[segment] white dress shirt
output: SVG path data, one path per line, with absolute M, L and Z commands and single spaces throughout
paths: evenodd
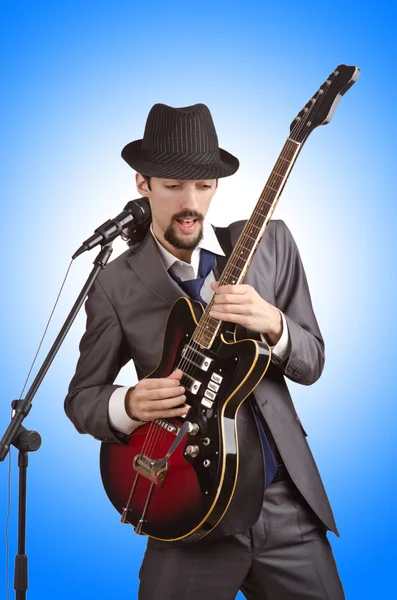
M 202 248 L 221 256 L 225 256 L 214 231 L 212 226 L 208 223 L 204 221 L 203 226 L 203 236 L 201 241 L 197 247 L 193 250 L 190 263 L 187 263 L 177 258 L 160 244 L 155 236 L 151 224 L 150 229 L 158 248 L 160 256 L 166 270 L 172 267 L 174 272 L 182 281 L 196 278 L 198 273 L 201 247 Z M 125 395 L 130 387 L 120 387 L 114 391 L 109 400 L 108 414 L 111 425 L 117 430 L 125 434 L 129 434 L 143 423 L 130 419 L 125 410 Z M 280 311 L 282 319 L 283 327 L 282 335 L 276 345 L 270 347 L 272 351 L 272 357 L 277 359 L 277 363 L 287 358 L 289 351 L 289 336 L 286 321 L 284 314 Z M 212 297 L 214 292 L 210 285 L 216 280 L 212 270 L 204 281 L 200 294 L 204 301 L 208 304 Z M 263 341 L 266 342 L 264 335 L 260 334 Z

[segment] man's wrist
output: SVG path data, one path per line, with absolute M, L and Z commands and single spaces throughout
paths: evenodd
M 125 410 L 129 418 L 134 421 L 141 422 L 141 420 L 132 412 L 130 404 L 130 397 L 135 388 L 136 387 L 130 387 L 125 395 L 125 399 L 124 404 Z
M 267 331 L 267 335 L 270 341 L 273 346 L 277 344 L 281 337 L 283 332 L 283 322 L 282 318 L 281 313 L 279 309 L 275 308 L 275 313 L 274 324 L 271 330 Z

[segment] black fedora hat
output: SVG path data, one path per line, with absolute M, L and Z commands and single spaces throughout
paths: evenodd
M 238 159 L 218 146 L 218 140 L 211 114 L 207 106 L 203 104 L 198 104 L 181 108 L 175 108 L 158 102 L 150 110 L 146 124 L 143 139 L 131 142 L 124 147 L 121 153 L 122 158 L 135 170 L 144 175 L 172 179 L 186 180 L 219 178 L 229 176 L 236 172 L 239 166 Z

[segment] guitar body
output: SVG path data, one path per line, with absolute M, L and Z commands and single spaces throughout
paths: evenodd
M 157 378 L 166 377 L 184 360 L 185 365 L 181 384 L 185 386 L 189 409 L 185 419 L 160 420 L 140 426 L 132 435 L 128 444 L 102 444 L 100 461 L 102 479 L 107 495 L 117 510 L 123 515 L 122 520 L 135 526 L 137 532 L 166 541 L 180 540 L 191 541 L 201 538 L 212 530 L 223 517 L 233 496 L 239 468 L 239 456 L 236 421 L 239 407 L 260 381 L 267 369 L 270 361 L 270 349 L 264 344 L 249 339 L 236 341 L 233 334 L 232 342 L 225 338 L 232 332 L 222 332 L 209 350 L 200 347 L 199 352 L 184 354 L 203 312 L 201 304 L 182 297 L 172 306 L 166 326 L 162 357 L 157 367 L 148 377 Z M 195 425 L 193 431 L 185 433 L 179 444 L 166 461 L 166 468 L 160 469 L 156 476 L 150 468 L 150 463 L 165 457 L 183 425 L 187 421 Z M 140 469 L 136 462 L 137 457 L 146 457 Z

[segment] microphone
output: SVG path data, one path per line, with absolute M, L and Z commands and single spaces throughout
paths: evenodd
M 122 212 L 113 219 L 110 219 L 97 228 L 92 236 L 83 242 L 79 249 L 73 254 L 72 259 L 76 258 L 84 252 L 90 250 L 99 244 L 104 244 L 112 241 L 121 234 L 122 230 L 130 223 L 133 222 L 135 227 L 143 225 L 151 215 L 150 206 L 148 199 L 143 197 L 127 203 Z

